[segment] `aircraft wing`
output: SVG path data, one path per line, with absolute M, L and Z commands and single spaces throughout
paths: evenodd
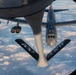
M 71 21 L 61 22 L 58 22 L 54 24 L 57 28 L 60 27 L 65 26 L 69 26 L 76 25 L 76 20 Z M 3 19 L 9 21 L 15 22 L 24 23 L 28 24 L 26 20 L 25 19 L 15 18 L 10 18 L 0 17 L 0 19 Z M 42 27 L 46 27 L 47 25 L 47 23 L 46 22 L 42 22 Z
M 58 27 L 67 26 L 73 26 L 71 25 L 76 26 L 76 20 L 74 20 L 72 21 L 60 22 L 56 23 L 55 25 L 58 29 Z
M 25 19 L 13 18 L 12 18 L 0 17 L 0 19 L 3 19 L 9 21 L 22 23 L 27 23 Z
M 64 26 L 76 26 L 76 20 L 74 20 L 72 21 L 60 22 L 58 22 L 54 24 L 56 27 L 57 28 Z M 47 23 L 43 22 L 42 25 L 42 27 L 46 27 L 47 25 Z

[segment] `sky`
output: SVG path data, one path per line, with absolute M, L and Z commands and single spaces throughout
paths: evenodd
M 55 56 L 48 62 L 50 64 L 47 67 L 43 68 L 37 66 L 37 62 L 25 51 L 15 42 L 15 39 L 21 38 L 22 39 L 25 41 L 36 50 L 36 47 L 33 32 L 32 34 L 32 30 L 29 25 L 24 24 L 20 24 L 21 28 L 22 26 L 22 31 L 18 34 L 13 34 L 10 32 L 12 27 L 16 25 L 18 23 L 12 22 L 10 20 L 9 24 L 5 23 L 8 21 L 0 19 L 1 22 L 0 27 L 0 75 L 28 75 L 26 74 L 31 75 L 69 75 L 72 71 L 76 69 L 76 54 L 75 56 L 76 52 L 76 26 L 74 25 L 69 26 L 65 26 L 58 28 L 57 29 L 57 42 L 56 46 L 57 45 L 63 40 L 69 38 L 67 39 L 71 39 L 71 42 L 64 48 Z M 55 13 L 56 19 L 57 22 L 61 22 L 65 21 L 76 20 L 76 6 L 74 2 L 71 1 L 73 0 L 65 0 L 67 1 L 62 0 L 58 0 L 52 4 L 53 8 L 56 9 L 70 9 L 67 11 L 59 12 Z M 44 52 L 46 56 L 51 50 L 53 50 L 54 47 L 48 47 L 46 43 L 45 36 L 46 30 L 47 29 L 43 28 L 42 29 L 43 40 Z M 45 13 L 43 21 L 46 21 L 46 13 Z

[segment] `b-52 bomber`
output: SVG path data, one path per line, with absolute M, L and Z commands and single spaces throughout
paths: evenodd
M 19 33 L 21 30 L 21 26 L 20 28 L 19 23 L 23 23 L 27 24 L 25 23 L 29 24 L 32 29 L 34 36 L 37 48 L 38 53 L 33 49 L 25 42 L 21 39 L 16 39 L 15 41 L 26 51 L 37 61 L 37 65 L 41 67 L 45 67 L 48 66 L 48 61 L 55 55 L 63 48 L 71 41 L 70 39 L 66 39 L 64 40 L 55 48 L 45 57 L 43 49 L 42 34 L 41 27 L 46 27 L 46 42 L 48 46 L 54 46 L 56 44 L 57 40 L 57 27 L 69 25 L 76 24 L 76 20 L 72 21 L 65 22 L 61 22 L 57 23 L 55 17 L 55 12 L 66 11 L 69 9 L 58 9 L 60 10 L 53 9 L 52 4 L 55 0 L 6 0 L 8 1 L 4 0 L 0 0 L 0 19 L 4 19 L 8 21 L 6 22 L 9 23 L 9 21 L 16 22 L 17 22 L 17 25 L 11 29 L 11 32 L 14 33 Z M 46 12 L 48 14 L 47 16 L 47 20 L 46 24 L 45 22 L 42 22 L 44 12 Z M 24 17 L 26 19 L 20 19 L 20 17 Z M 46 9 L 46 7 L 48 7 L 49 5 L 49 9 Z M 76 2 L 76 0 L 72 0 L 75 2 Z

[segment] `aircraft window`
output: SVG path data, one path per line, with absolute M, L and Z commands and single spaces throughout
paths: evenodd
M 47 37 L 50 38 L 50 36 Z
M 48 36 L 48 38 L 55 38 L 55 36 Z
M 52 32 L 52 30 L 49 30 L 49 32 Z
M 53 38 L 52 35 L 51 38 Z
M 49 32 L 54 32 L 54 30 L 49 30 Z
M 55 36 L 52 37 L 55 38 Z

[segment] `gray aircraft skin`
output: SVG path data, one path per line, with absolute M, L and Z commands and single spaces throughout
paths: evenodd
M 51 21 L 54 20 L 54 22 L 52 22 L 54 25 L 55 20 L 51 5 L 54 0 L 6 0 L 8 1 L 4 0 L 0 0 L 0 16 L 3 17 L 11 17 L 9 18 L 16 17 L 24 17 L 28 23 L 31 27 L 33 31 L 35 40 L 37 46 L 37 50 L 39 55 L 38 64 L 37 62 L 38 66 L 43 67 L 47 66 L 48 64 L 48 63 L 45 57 L 43 49 L 42 34 L 41 25 L 44 12 L 45 8 L 49 5 L 50 5 L 50 11 L 49 12 L 50 14 L 48 16 L 50 20 L 51 18 Z M 49 27 L 51 22 L 48 22 L 48 24 L 46 36 L 47 44 L 50 45 L 54 45 L 56 41 L 56 35 L 55 37 L 56 32 L 56 30 L 54 26 L 52 24 L 50 28 L 52 29 L 50 30 L 54 30 L 55 32 L 51 31 L 50 31 Z M 52 40 L 53 44 L 48 42 L 51 42 Z M 52 18 L 49 17 L 53 16 L 52 17 Z M 48 19 L 47 21 L 49 21 Z M 52 37 L 54 38 L 51 38 Z
M 47 21 L 46 34 L 46 42 L 48 45 L 49 46 L 55 46 L 57 41 L 57 32 L 55 24 L 56 23 L 55 16 L 52 6 L 50 6 L 47 17 Z
M 51 4 L 54 0 L 7 0 L 9 1 L 4 0 L 0 0 L 0 16 L 9 17 L 21 17 L 31 15 L 45 9 L 47 6 Z M 39 6 L 40 6 L 40 7 L 39 8 Z

